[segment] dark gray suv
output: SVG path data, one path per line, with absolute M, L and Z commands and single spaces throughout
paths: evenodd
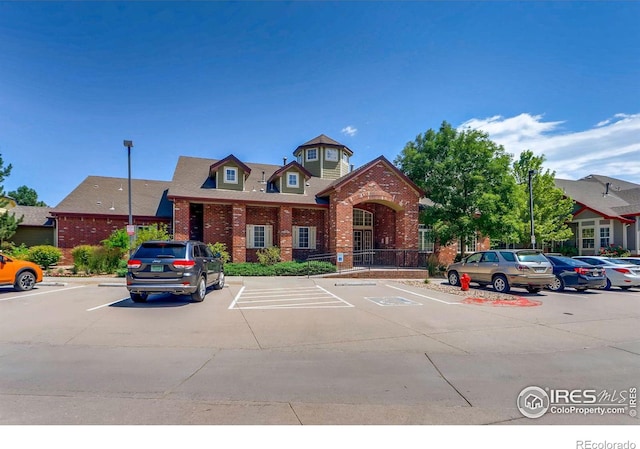
M 193 302 L 203 302 L 208 287 L 213 286 L 214 289 L 222 289 L 224 285 L 224 271 L 222 262 L 219 255 L 214 255 L 206 244 L 196 241 L 177 241 L 148 241 L 139 246 L 128 262 L 127 285 L 131 298 L 135 302 L 145 302 L 150 293 L 166 292 L 179 295 L 189 295 Z

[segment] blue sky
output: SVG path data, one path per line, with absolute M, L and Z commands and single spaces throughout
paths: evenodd
M 218 159 L 233 154 L 247 162 L 281 163 L 299 145 L 323 133 L 347 145 L 355 153 L 352 161 L 357 167 L 382 154 L 392 161 L 409 141 L 445 120 L 457 127 L 478 127 L 516 156 L 524 148 L 546 156 L 546 166 L 563 178 L 576 179 L 594 173 L 640 182 L 640 2 L 446 2 L 0 2 L 0 154 L 14 169 L 4 183 L 5 192 L 26 185 L 36 190 L 41 200 L 54 207 L 88 175 L 127 177 L 126 139 L 133 140 L 132 177 L 170 181 L 179 155 Z

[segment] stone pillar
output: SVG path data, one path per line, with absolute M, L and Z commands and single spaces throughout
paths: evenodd
M 234 204 L 232 207 L 232 250 L 231 252 L 232 262 L 246 262 L 246 206 L 243 204 Z
M 331 215 L 331 228 L 332 240 L 330 244 L 330 253 L 344 253 L 344 261 L 339 268 L 347 269 L 353 267 L 353 209 L 350 202 L 346 201 L 341 201 L 333 204 Z
M 292 261 L 293 244 L 292 227 L 292 216 L 293 212 L 291 206 L 282 205 L 279 209 L 279 245 L 281 253 L 281 261 Z

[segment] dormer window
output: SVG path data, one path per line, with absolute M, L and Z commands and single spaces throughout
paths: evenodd
M 227 183 L 237 184 L 238 182 L 238 169 L 235 167 L 225 167 L 224 170 L 224 182 Z
M 318 152 L 317 148 L 306 149 L 306 160 L 309 161 L 317 161 L 318 159 Z
M 300 187 L 299 186 L 299 173 L 295 172 L 289 172 L 287 175 L 287 187 L 294 188 Z

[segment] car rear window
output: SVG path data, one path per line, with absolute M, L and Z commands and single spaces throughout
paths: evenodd
M 549 262 L 542 253 L 531 251 L 520 251 L 516 253 L 517 257 L 520 262 Z
M 161 243 L 148 243 L 150 244 L 143 243 L 136 252 L 134 257 L 139 258 L 185 258 L 186 254 L 186 245 L 181 244 Z

